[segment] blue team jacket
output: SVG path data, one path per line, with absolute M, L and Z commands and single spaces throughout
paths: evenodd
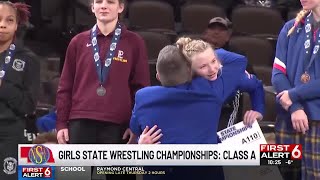
M 244 78 L 240 80 L 243 82 L 240 82 L 237 90 L 233 92 L 229 98 L 233 98 L 238 90 L 242 92 L 246 92 L 249 94 L 251 102 L 252 110 L 259 112 L 263 115 L 264 115 L 265 109 L 265 105 L 264 92 L 263 85 L 262 81 L 258 80 L 255 75 L 249 75 L 251 76 L 250 80 L 249 78 Z M 215 52 L 222 64 L 229 61 L 229 58 L 233 58 L 237 57 L 240 58 L 244 58 L 242 55 L 228 51 L 225 50 L 221 48 L 220 49 L 216 49 Z
M 293 105 L 289 108 L 289 112 L 286 112 L 278 103 L 278 113 L 279 117 L 287 120 L 289 125 L 291 125 L 290 117 L 290 113 L 303 108 L 307 115 L 309 120 L 320 120 L 320 87 L 320 70 L 319 51 L 313 64 L 308 72 L 311 77 L 311 79 L 308 83 L 304 84 L 301 81 L 301 76 L 304 72 L 304 62 L 306 57 L 305 48 L 304 44 L 306 39 L 305 24 L 301 22 L 298 27 L 296 27 L 294 32 L 289 36 L 287 36 L 289 30 L 294 24 L 294 19 L 285 24 L 281 31 L 279 35 L 277 44 L 276 49 L 276 53 L 274 62 L 272 76 L 272 83 L 278 94 L 284 90 L 289 90 L 289 95 L 293 103 Z M 317 31 L 316 37 L 319 37 L 319 31 Z

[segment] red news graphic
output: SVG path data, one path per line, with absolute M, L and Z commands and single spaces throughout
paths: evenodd
M 52 171 L 51 167 L 23 167 L 22 170 L 22 177 L 25 178 L 51 178 L 52 176 Z
M 53 175 L 54 167 L 50 167 L 51 164 L 52 166 L 55 162 L 52 151 L 47 147 L 43 145 L 32 145 L 34 146 L 26 147 L 20 147 L 20 158 L 26 162 L 25 166 L 20 166 L 19 169 L 19 179 L 23 180 L 30 179 L 36 179 L 40 178 L 41 179 L 45 178 L 50 179 L 54 179 L 54 173 Z
M 299 166 L 301 162 L 302 156 L 302 145 L 300 144 L 261 144 L 260 147 L 260 165 L 272 165 L 293 166 Z
M 35 145 L 32 147 L 20 147 L 20 158 L 26 158 L 28 163 L 32 164 L 41 165 L 45 164 L 46 163 L 54 163 L 55 161 L 53 157 L 52 151 L 47 147 L 43 145 Z

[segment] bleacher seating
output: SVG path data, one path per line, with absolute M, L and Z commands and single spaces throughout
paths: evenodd
M 149 62 L 150 76 L 151 84 L 152 86 L 161 85 L 161 84 L 156 78 L 156 60 L 152 60 L 150 61 Z
M 162 33 L 155 32 L 149 31 L 137 31 L 137 32 L 144 40 L 147 47 L 148 54 L 148 58 L 151 60 L 152 60 L 157 58 L 160 50 L 167 45 L 172 44 L 170 37 Z
M 299 11 L 300 10 L 291 10 L 293 11 L 289 11 L 287 17 L 288 20 L 294 19 Z
M 237 8 L 233 10 L 232 14 L 231 19 L 233 23 L 233 32 L 236 34 L 252 35 L 253 34 L 264 34 L 276 36 L 278 35 L 284 23 L 284 21 L 281 16 L 280 12 L 275 9 L 263 7 L 241 6 L 243 7 L 237 7 Z
M 182 7 L 181 8 L 181 18 L 182 30 L 183 32 L 194 33 L 199 33 L 203 32 L 206 27 L 207 27 L 209 20 L 213 18 L 214 17 L 220 16 L 224 17 L 225 15 L 223 9 L 219 7 L 214 5 L 204 4 L 187 4 Z
M 165 2 L 159 1 L 150 1 L 144 0 L 146 1 L 135 1 L 130 4 L 128 11 L 128 18 L 131 30 L 132 29 L 138 30 L 153 29 L 161 29 L 170 31 L 174 31 L 175 28 L 174 13 L 173 7 L 169 4 Z
M 248 36 L 238 36 L 231 38 L 229 46 L 231 51 L 240 52 L 241 52 L 248 58 L 248 62 L 253 66 L 253 68 L 259 79 L 262 79 L 264 84 L 267 85 L 271 85 L 271 75 L 272 67 L 275 51 L 274 47 L 272 45 L 268 40 L 261 38 L 254 37 Z

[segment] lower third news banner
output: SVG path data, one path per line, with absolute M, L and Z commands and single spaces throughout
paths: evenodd
M 66 144 L 66 145 L 52 144 L 38 145 L 30 144 L 19 145 L 19 156 L 18 163 L 19 179 L 23 180 L 30 179 L 58 179 L 66 179 L 70 180 L 75 179 L 79 180 L 90 179 L 94 176 L 120 174 L 153 174 L 162 175 L 167 173 L 162 169 L 150 171 L 144 166 L 216 166 L 233 165 L 260 166 L 260 158 L 259 145 L 251 145 L 231 147 L 220 144 L 211 145 L 207 144 L 171 145 L 167 144 L 151 145 L 124 145 L 119 144 L 115 145 L 73 144 Z M 91 166 L 95 167 L 92 173 Z
M 19 145 L 19 166 L 40 165 L 44 167 L 59 166 L 169 166 L 212 166 L 235 165 L 240 165 L 255 166 L 260 165 L 260 158 L 259 145 L 254 145 L 238 146 L 234 147 L 230 146 L 225 146 L 221 144 L 176 144 L 172 145 L 168 144 L 152 145 L 137 145 L 119 144 L 115 145 L 111 144 L 106 145 L 84 144 L 68 144 L 64 145 L 54 144 L 37 145 L 27 144 Z
M 300 144 L 261 144 L 260 147 L 260 164 L 263 165 L 269 165 L 290 166 L 297 166 L 297 167 L 301 165 L 302 153 L 302 145 Z

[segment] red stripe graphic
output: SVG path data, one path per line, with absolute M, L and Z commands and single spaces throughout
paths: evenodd
M 277 69 L 284 73 L 285 75 L 286 73 L 286 69 L 283 67 L 275 63 L 274 62 L 273 68 Z

